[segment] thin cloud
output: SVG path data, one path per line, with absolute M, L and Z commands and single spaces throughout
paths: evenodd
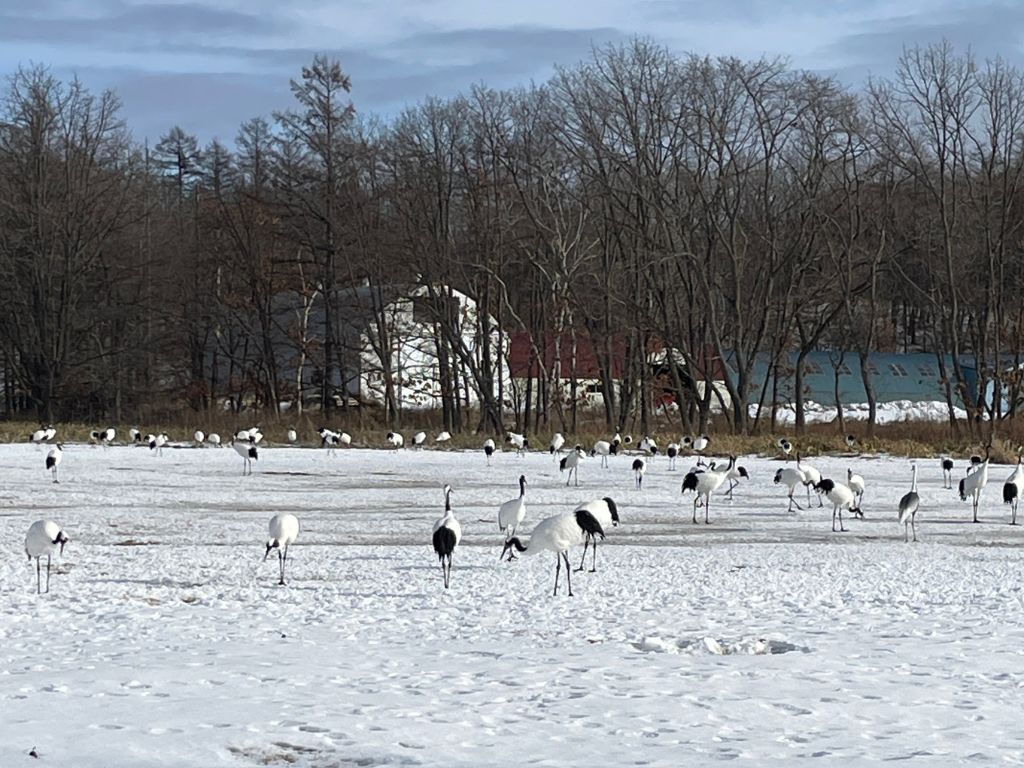
M 193 0 L 187 2 L 132 0 L 4 0 L 0 9 L 0 71 L 12 71 L 19 63 L 48 62 L 60 77 L 78 73 L 92 88 L 116 87 L 125 103 L 125 117 L 138 136 L 154 139 L 176 123 L 204 138 L 231 139 L 241 121 L 291 104 L 288 82 L 320 51 L 338 57 L 353 80 L 353 100 L 359 112 L 391 115 L 430 96 L 449 97 L 480 82 L 499 88 L 546 79 L 557 65 L 570 65 L 589 56 L 591 49 L 639 35 L 651 37 L 679 52 L 754 57 L 764 54 L 788 56 L 794 66 L 835 74 L 850 84 L 859 84 L 867 73 L 888 74 L 904 46 L 947 38 L 962 50 L 970 46 L 981 59 L 999 54 L 1015 63 L 1023 63 L 1020 29 L 1024 28 L 1024 6 L 1016 2 L 949 0 L 867 0 L 859 3 L 822 3 L 811 0 L 725 0 L 717 4 L 694 0 L 565 0 L 523 0 L 514 4 L 481 4 L 473 0 L 357 0 L 343 4 L 304 0 Z

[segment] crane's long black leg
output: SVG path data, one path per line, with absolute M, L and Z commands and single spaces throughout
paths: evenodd
M 562 553 L 563 558 L 564 556 L 566 567 L 566 571 L 568 590 L 568 595 L 573 596 L 571 585 L 571 576 L 570 572 L 568 552 L 567 551 Z M 595 552 L 596 550 L 596 540 L 595 542 Z
M 693 504 L 693 514 L 692 521 L 695 525 L 697 522 L 697 517 L 696 519 L 697 509 L 697 497 L 695 497 Z
M 710 493 L 708 493 L 705 499 L 705 524 L 709 524 L 709 517 L 710 497 Z
M 48 553 L 47 557 L 46 582 L 46 587 L 45 591 L 48 595 L 49 590 L 49 586 L 51 565 L 51 557 Z
M 556 553 L 556 575 L 553 595 L 557 596 L 557 592 L 558 584 L 560 576 L 561 563 L 562 563 L 561 553 Z
M 973 513 L 974 511 L 973 522 L 978 523 L 977 513 L 979 501 L 980 491 L 975 491 L 973 495 Z
M 913 533 L 913 541 L 915 542 L 917 541 L 916 534 L 916 529 L 915 520 L 916 512 L 911 519 L 911 525 Z
M 592 567 L 590 572 L 595 573 L 596 571 L 596 563 L 597 541 L 595 537 L 592 547 L 593 551 L 592 560 Z
M 41 558 L 37 556 L 37 594 L 42 594 L 41 581 Z
M 581 559 L 581 563 L 577 571 L 583 571 L 584 569 L 585 557 L 587 549 L 590 544 L 591 534 L 587 533 L 585 536 L 584 545 L 583 556 Z

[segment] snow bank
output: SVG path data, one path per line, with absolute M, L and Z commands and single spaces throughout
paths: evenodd
M 878 424 L 920 421 L 934 421 L 943 422 L 948 420 L 948 406 L 942 401 L 914 401 L 902 400 L 877 404 L 876 419 Z M 837 409 L 833 406 L 827 406 L 811 401 L 807 401 L 804 408 L 806 423 L 831 423 L 837 419 Z M 863 403 L 844 405 L 844 418 L 850 420 L 867 420 L 869 416 L 868 404 Z M 794 424 L 796 419 L 795 409 L 790 405 L 778 407 L 777 415 L 778 421 L 783 424 Z M 957 419 L 965 419 L 967 415 L 965 409 L 953 408 Z M 751 418 L 757 414 L 757 406 L 751 406 L 749 411 Z M 767 415 L 767 408 L 761 412 L 763 417 Z

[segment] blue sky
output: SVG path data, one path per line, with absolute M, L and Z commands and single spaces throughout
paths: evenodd
M 869 74 L 888 76 L 903 46 L 949 38 L 961 51 L 970 46 L 981 59 L 998 55 L 1024 66 L 1024 0 L 910 0 L 896 1 L 763 0 L 640 0 L 521 0 L 512 3 L 459 0 L 350 0 L 341 3 L 310 0 L 164 0 L 0 0 L 0 73 L 31 62 L 50 65 L 61 77 L 75 73 L 93 89 L 112 87 L 122 96 L 125 116 L 138 138 L 156 138 L 175 123 L 207 140 L 216 136 L 230 142 L 242 120 L 291 105 L 287 81 L 318 51 L 337 56 L 353 80 L 353 101 L 358 111 L 392 115 L 429 95 L 450 96 L 479 81 L 498 88 L 548 78 L 555 64 L 570 65 L 587 56 L 592 47 L 642 34 L 678 51 L 755 57 L 764 54 L 788 56 L 795 66 L 834 74 L 855 85 Z

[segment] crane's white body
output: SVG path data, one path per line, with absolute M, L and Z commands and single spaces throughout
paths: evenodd
M 913 541 L 917 542 L 916 533 L 915 517 L 920 505 L 920 498 L 917 492 L 917 467 L 915 463 L 912 467 L 912 486 L 910 491 L 901 498 L 898 509 L 898 515 L 899 523 L 904 525 L 905 529 L 905 540 L 909 540 L 909 536 L 907 531 L 908 525 L 913 531 Z
M 859 474 L 855 473 L 850 469 L 848 467 L 848 480 L 847 485 L 857 497 L 858 506 L 862 502 L 865 486 L 865 479 Z
M 58 444 L 51 447 L 46 456 L 45 464 L 46 468 L 52 472 L 53 483 L 59 483 L 58 476 L 58 467 L 62 461 L 63 455 L 62 446 Z
M 855 503 L 856 496 L 852 490 L 847 486 L 841 483 L 831 481 L 832 487 L 825 490 L 825 495 L 834 506 L 832 524 L 832 529 L 835 533 L 835 527 L 837 516 L 839 524 L 839 532 L 845 532 L 842 516 L 842 511 L 846 509 L 852 512 L 856 510 Z
M 701 435 L 692 439 L 692 448 L 694 452 L 702 453 L 707 449 L 709 442 L 709 438 L 705 435 Z
M 1018 463 L 1013 471 L 1004 484 L 1004 502 L 1011 504 L 1011 525 L 1016 525 L 1016 520 L 1018 507 L 1022 494 L 1024 494 L 1024 465 L 1019 457 Z
M 210 433 L 207 437 L 206 441 L 207 443 L 216 447 L 221 447 L 221 439 L 219 433 Z
M 727 473 L 727 480 L 729 483 L 727 494 L 729 499 L 733 500 L 733 490 L 738 487 L 740 479 L 750 478 L 745 468 L 737 465 L 733 462 Z
M 612 527 L 617 527 L 619 523 L 618 507 L 610 497 L 604 497 L 586 502 L 580 505 L 574 510 L 574 514 L 583 511 L 588 512 L 606 533 Z M 584 570 L 584 564 L 588 546 L 592 544 L 593 552 L 593 558 L 591 572 L 596 572 L 597 536 L 584 532 L 584 547 L 580 565 L 576 570 L 578 572 Z
M 496 449 L 496 446 L 493 439 L 488 438 L 484 442 L 482 447 L 485 454 L 488 466 L 491 466 L 491 459 Z
M 238 440 L 232 440 L 232 447 L 238 455 L 243 458 L 243 476 L 247 474 L 252 474 L 252 461 L 258 460 L 258 449 L 254 442 Z
M 583 544 L 585 533 L 571 513 L 561 513 L 541 520 L 533 530 L 525 546 L 524 555 L 532 555 L 544 551 L 550 551 L 558 553 L 566 552 L 572 548 Z
M 206 437 L 205 433 L 201 430 L 195 430 L 193 437 L 194 441 L 197 446 L 200 446 L 204 444 Z
M 42 593 L 41 576 L 41 559 L 44 555 L 47 559 L 46 584 L 45 592 L 49 593 L 49 582 L 52 556 L 59 550 L 62 554 L 65 545 L 69 540 L 59 525 L 51 520 L 39 520 L 31 524 L 26 535 L 25 544 L 25 551 L 29 561 L 35 558 L 37 566 L 37 594 Z
M 286 439 L 289 444 L 295 444 L 297 441 L 297 432 L 293 429 L 289 429 L 286 434 Z
M 504 532 L 507 539 L 515 535 L 516 530 L 526 517 L 527 510 L 525 498 L 526 477 L 521 475 L 519 479 L 520 489 L 520 495 L 501 504 L 498 514 L 499 531 Z
M 386 437 L 386 439 L 393 449 L 397 451 L 404 446 L 404 437 L 399 433 L 393 432 L 389 432 Z
M 514 446 L 516 450 L 517 456 L 523 456 L 528 446 L 528 438 L 523 434 L 508 432 L 506 435 L 506 442 Z
M 952 489 L 952 472 L 955 466 L 953 460 L 947 457 L 944 457 L 941 462 L 944 480 L 944 488 L 948 489 Z
M 981 494 L 988 482 L 989 460 L 987 457 L 978 467 L 977 469 L 964 477 L 960 482 L 960 492 L 961 500 L 966 501 L 969 496 L 972 500 L 973 512 L 973 522 L 978 523 L 978 510 Z
M 563 561 L 565 565 L 569 597 L 573 595 L 571 586 L 570 567 L 568 552 L 574 547 L 583 544 L 588 533 L 596 534 L 604 538 L 603 528 L 588 510 L 580 509 L 572 513 L 555 515 L 544 519 L 534 529 L 527 543 L 523 545 L 517 537 L 510 538 L 506 543 L 504 552 L 512 548 L 528 555 L 536 554 L 543 551 L 550 551 L 556 553 L 556 569 L 554 594 L 557 595 L 559 575 Z M 585 525 L 592 530 L 586 530 Z
M 822 476 L 819 470 L 812 466 L 803 462 L 798 453 L 797 458 L 797 468 L 801 470 L 804 474 L 805 478 L 804 482 L 807 489 L 807 502 L 810 506 L 811 498 L 811 489 L 817 487 L 822 480 Z M 823 506 L 820 492 L 818 495 L 819 507 Z
M 561 450 L 565 442 L 564 436 L 560 432 L 556 432 L 553 436 L 549 444 L 549 451 L 552 455 L 552 461 L 557 460 L 560 456 Z
M 732 456 L 728 465 L 724 468 L 718 469 L 713 465 L 709 468 L 701 471 L 689 472 L 684 480 L 683 491 L 690 490 L 695 492 L 692 522 L 697 524 L 697 507 L 702 498 L 705 509 L 705 524 L 709 524 L 709 515 L 710 497 L 727 479 L 729 473 L 735 465 L 735 460 Z
M 675 471 L 677 459 L 680 451 L 680 446 L 676 443 L 669 443 L 666 447 L 666 455 L 669 460 L 669 471 Z
M 434 441 L 436 443 L 444 443 L 450 441 L 452 436 L 448 431 L 441 431 L 436 437 Z
M 277 550 L 279 562 L 279 585 L 285 585 L 285 568 L 289 546 L 296 541 L 299 534 L 299 521 L 295 515 L 288 513 L 273 515 L 268 524 L 268 532 L 269 536 L 266 545 L 265 561 L 272 550 Z
M 794 492 L 797 487 L 807 483 L 807 479 L 805 474 L 801 469 L 794 467 L 785 467 L 777 470 L 774 480 L 775 484 L 782 484 L 786 486 L 788 490 L 789 506 L 787 511 L 791 511 L 795 505 L 797 509 L 802 509 L 793 497 Z
M 426 440 L 427 436 L 424 431 L 418 431 L 413 437 L 413 446 L 416 448 L 422 448 Z
M 612 445 L 609 441 L 601 440 L 597 440 L 594 444 L 590 454 L 592 457 L 597 456 L 601 456 L 601 466 L 606 469 L 609 465 L 608 458 L 612 451 Z
M 156 455 L 162 456 L 163 447 L 169 442 L 169 436 L 165 433 L 161 433 L 159 434 L 150 436 L 149 445 L 150 449 L 155 452 Z
M 438 556 L 441 565 L 445 589 L 449 588 L 450 584 L 452 561 L 454 551 L 461 540 L 461 526 L 452 509 L 450 501 L 452 490 L 451 485 L 444 485 L 445 499 L 445 514 L 434 523 L 432 537 L 435 552 Z
M 639 446 L 640 450 L 646 453 L 649 457 L 653 457 L 658 452 L 658 447 L 655 439 L 649 436 L 646 436 L 640 441 Z
M 581 446 L 577 445 L 560 460 L 560 472 L 568 470 L 566 486 L 567 487 L 575 474 L 575 486 L 579 487 L 578 478 L 578 466 L 585 457 Z
M 642 458 L 637 458 L 633 460 L 632 468 L 634 473 L 635 489 L 639 491 L 642 490 L 642 484 L 644 475 L 646 471 L 646 461 Z

